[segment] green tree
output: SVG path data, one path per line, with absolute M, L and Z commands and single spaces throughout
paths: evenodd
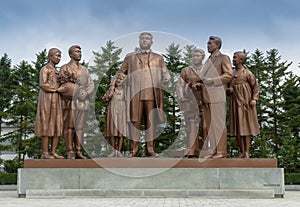
M 6 123 L 10 116 L 8 109 L 10 105 L 10 101 L 12 97 L 12 92 L 11 88 L 12 84 L 11 79 L 11 60 L 6 53 L 1 57 L 0 62 L 0 79 L 1 77 L 0 86 L 0 136 L 1 138 L 2 127 L 2 123 Z
M 291 130 L 290 129 L 292 128 L 287 128 L 284 132 L 283 137 L 282 144 L 279 150 L 278 155 L 279 167 L 283 168 L 290 173 L 293 173 L 300 165 L 300 159 L 299 161 L 300 153 L 300 147 L 299 136 L 294 136 Z
M 194 45 L 186 45 L 184 48 L 183 55 L 184 53 L 183 59 L 184 63 L 188 65 L 192 65 L 193 63 L 193 52 L 196 48 L 196 46 Z
M 23 160 L 26 153 L 26 146 L 24 146 L 24 141 L 32 137 L 33 135 L 34 121 L 36 110 L 37 101 L 36 97 L 37 97 L 36 71 L 29 63 L 25 61 L 21 61 L 21 63 L 13 68 L 11 75 L 13 84 L 12 84 L 11 88 L 14 93 L 10 103 L 11 103 L 11 107 L 8 109 L 13 116 L 13 121 L 9 124 L 11 124 L 18 129 L 13 132 L 6 138 L 9 138 L 12 145 L 18 155 L 18 160 Z
M 283 92 L 287 79 L 287 75 L 291 72 L 288 72 L 288 67 L 293 63 L 287 63 L 287 61 L 281 61 L 281 56 L 279 56 L 279 52 L 275 49 L 271 49 L 270 51 L 267 51 L 266 64 L 266 69 L 264 73 L 265 80 L 262 82 L 261 86 L 262 90 L 265 90 L 265 96 L 266 104 L 265 106 L 267 110 L 266 115 L 267 113 L 267 122 L 265 125 L 264 129 L 272 144 L 274 148 L 274 153 L 277 155 L 282 144 L 282 142 L 284 131 L 282 127 L 282 122 L 286 117 L 283 116 L 284 108 L 283 110 L 284 102 L 282 98 L 283 96 Z
M 299 124 L 300 120 L 300 113 L 299 115 L 300 107 L 300 81 L 299 77 L 291 73 L 288 76 L 283 89 L 283 107 L 282 120 L 280 123 L 282 128 L 284 132 L 284 136 L 282 136 L 282 144 L 279 151 L 278 155 L 279 161 L 280 166 L 285 168 L 288 172 L 294 172 L 297 167 L 300 168 L 300 159 L 299 161 L 300 153 L 299 155 L 300 149 L 300 138 L 299 140 L 300 132 L 300 128 Z
M 299 126 L 300 120 L 300 112 L 299 114 L 300 108 L 300 78 L 296 75 L 290 73 L 284 86 L 283 91 L 283 111 L 284 109 L 283 116 L 285 118 L 282 123 L 282 126 L 284 126 L 284 128 L 288 128 L 292 130 L 291 131 L 294 137 L 299 137 L 300 135 L 300 124 Z
M 35 78 L 34 83 L 36 83 L 36 88 L 38 91 L 39 87 L 39 77 L 40 71 L 48 62 L 48 58 L 46 49 L 42 50 L 42 51 L 37 53 L 36 56 L 36 60 L 32 62 L 34 67 L 34 72 L 33 70 L 34 76 Z
M 289 77 L 292 73 L 287 70 L 291 64 L 286 61 L 282 61 L 277 49 L 272 49 L 266 52 L 266 58 L 261 51 L 257 50 L 255 52 L 250 59 L 250 65 L 249 69 L 255 74 L 260 86 L 260 98 L 257 104 L 259 122 L 260 126 L 261 134 L 254 138 L 252 153 L 255 157 L 276 157 L 278 158 L 280 150 L 283 144 L 283 140 L 291 137 L 291 134 L 287 132 L 290 130 L 286 123 L 287 118 L 286 109 L 286 103 L 284 99 L 288 90 L 285 88 L 290 88 L 293 83 L 289 83 Z

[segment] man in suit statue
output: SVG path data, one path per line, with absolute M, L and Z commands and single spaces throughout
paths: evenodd
M 207 137 L 210 142 L 211 149 L 208 158 L 226 158 L 227 154 L 227 143 L 226 120 L 226 92 L 227 84 L 231 81 L 232 75 L 232 67 L 230 59 L 228 56 L 221 53 L 220 50 L 222 43 L 220 37 L 210 36 L 207 45 L 208 52 L 211 54 L 210 56 L 204 65 L 201 75 L 203 82 L 202 98 L 203 102 L 203 120 L 206 126 L 206 131 Z
M 87 112 L 89 108 L 90 99 L 94 89 L 94 83 L 87 68 L 83 66 L 79 63 L 81 59 L 81 47 L 77 45 L 72 45 L 69 49 L 70 62 L 62 66 L 60 70 L 60 75 L 62 84 L 58 90 L 62 95 L 63 120 L 64 122 L 64 137 L 67 153 L 68 159 L 87 159 L 82 154 L 83 130 L 86 120 L 87 116 Z M 74 154 L 73 148 L 75 148 L 75 152 Z
M 156 124 L 164 122 L 163 103 L 163 96 L 162 85 L 167 85 L 169 81 L 170 76 L 165 64 L 163 57 L 151 51 L 151 46 L 153 43 L 153 37 L 151 33 L 144 32 L 139 35 L 139 43 L 140 47 L 138 52 L 128 53 L 118 73 L 126 74 L 128 79 L 127 104 L 129 128 L 131 140 L 131 152 L 129 157 L 136 157 L 138 153 L 139 147 L 140 130 L 142 125 L 145 125 L 146 154 L 152 157 L 156 157 L 160 156 L 154 151 L 154 141 L 156 129 Z M 115 87 L 113 82 L 111 88 Z

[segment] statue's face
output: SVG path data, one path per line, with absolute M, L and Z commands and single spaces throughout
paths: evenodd
M 210 40 L 209 40 L 207 44 L 207 48 L 209 53 L 211 53 L 218 49 L 218 45 L 214 42 L 216 41 Z
M 238 64 L 242 63 L 241 59 L 238 55 L 238 54 L 235 53 L 233 56 L 233 60 L 232 61 L 234 66 L 238 65 Z
M 117 77 L 116 81 L 116 85 L 118 86 L 123 84 L 126 78 L 126 75 L 121 75 Z
M 82 54 L 81 53 L 81 49 L 77 48 L 75 48 L 72 52 L 70 56 L 71 58 L 77 61 L 80 61 L 81 59 Z
M 193 62 L 194 64 L 198 64 L 202 63 L 204 57 L 204 53 L 200 52 L 201 51 L 197 51 L 193 53 Z
M 147 34 L 142 34 L 144 35 L 141 35 L 139 40 L 140 48 L 143 49 L 150 49 L 151 46 L 153 42 L 152 43 L 152 38 L 151 36 Z
M 56 65 L 60 62 L 61 58 L 61 52 L 58 51 L 56 52 L 51 56 L 50 57 L 50 61 L 55 65 Z

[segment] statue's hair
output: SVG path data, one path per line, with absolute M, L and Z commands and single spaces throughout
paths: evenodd
M 140 39 L 142 35 L 148 35 L 152 38 L 150 39 L 153 39 L 153 35 L 149 32 L 142 32 L 139 36 Z
M 48 61 L 52 55 L 53 56 L 56 52 L 60 52 L 61 54 L 61 51 L 59 49 L 55 48 L 51 48 L 50 50 L 49 48 L 48 55 Z
M 71 55 L 71 54 L 74 50 L 78 48 L 79 49 L 80 49 L 82 48 L 78 45 L 74 45 L 70 47 L 68 51 L 69 55 Z
M 246 62 L 246 53 L 245 53 L 241 51 L 238 51 L 233 54 L 235 54 L 241 59 L 243 64 Z
M 203 54 L 203 59 L 205 56 L 205 51 L 199 48 L 196 48 L 192 51 L 194 52 L 192 53 L 199 52 Z
M 209 39 L 210 40 L 214 41 L 218 46 L 218 49 L 220 49 L 222 45 L 222 41 L 221 38 L 214 36 L 210 36 Z

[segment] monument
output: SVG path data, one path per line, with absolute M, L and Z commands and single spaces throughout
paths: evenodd
M 167 85 L 170 77 L 169 73 L 162 56 L 151 51 L 151 46 L 153 43 L 153 37 L 151 33 L 144 32 L 139 35 L 139 45 L 140 47 L 138 52 L 131 53 L 126 56 L 118 74 L 127 74 L 128 84 L 127 95 L 126 100 L 128 107 L 125 108 L 128 110 L 128 118 L 131 142 L 131 152 L 129 157 L 136 157 L 138 153 L 139 147 L 140 131 L 143 123 L 145 126 L 145 131 L 147 155 L 152 157 L 156 157 L 160 156 L 154 151 L 154 142 L 156 127 L 157 123 L 164 123 L 163 108 L 163 96 L 162 85 Z M 116 83 L 112 83 L 112 91 Z
M 219 37 L 211 36 L 207 44 L 208 51 L 211 55 L 203 65 L 204 51 L 198 49 L 194 51 L 193 65 L 182 70 L 178 93 L 185 113 L 186 120 L 193 120 L 187 130 L 188 137 L 187 158 L 160 157 L 154 150 L 155 125 L 164 121 L 163 112 L 163 85 L 169 85 L 170 75 L 162 56 L 155 53 L 150 50 L 153 38 L 152 33 L 144 32 L 139 35 L 139 50 L 126 56 L 122 65 L 102 99 L 103 102 L 119 100 L 115 109 L 110 105 L 108 109 L 106 125 L 114 124 L 107 134 L 111 141 L 113 150 L 109 158 L 83 159 L 81 144 L 83 136 L 82 130 L 91 94 L 95 87 L 87 69 L 79 65 L 81 54 L 80 47 L 74 46 L 69 49 L 71 61 L 60 69 L 61 77 L 66 76 L 68 81 L 58 89 L 63 101 L 64 135 L 69 159 L 47 159 L 25 160 L 23 169 L 19 169 L 18 176 L 18 197 L 36 198 L 41 197 L 94 196 L 101 197 L 212 197 L 233 198 L 271 198 L 284 196 L 284 184 L 283 169 L 277 167 L 277 160 L 264 158 L 249 158 L 247 137 L 257 132 L 245 133 L 237 131 L 244 144 L 240 146 L 242 156 L 238 158 L 226 158 L 226 117 L 225 104 L 226 92 L 230 93 L 238 90 L 237 82 L 243 84 L 244 76 L 239 76 L 242 72 L 251 79 L 252 94 L 257 94 L 253 77 L 244 66 L 243 54 L 235 53 L 233 58 L 236 69 L 233 73 L 229 57 L 219 52 L 222 42 Z M 129 157 L 120 157 L 120 144 L 123 136 L 127 135 L 127 123 L 129 128 L 129 136 L 132 140 Z M 142 158 L 138 156 L 140 132 L 142 124 L 146 129 L 146 148 L 148 157 Z M 124 110 L 125 114 L 119 116 L 127 121 L 119 124 L 112 116 L 112 110 L 119 113 Z M 202 157 L 200 152 L 202 145 L 210 149 L 210 156 Z M 258 99 L 253 95 L 247 107 L 255 107 L 254 100 Z M 126 75 L 126 81 L 125 88 L 121 81 Z M 119 145 L 115 152 L 115 145 L 118 138 Z M 238 103 L 237 99 L 232 98 L 231 102 Z M 235 120 L 232 124 L 242 124 Z M 73 120 L 72 116 L 79 117 Z M 192 104 L 185 105 L 188 101 Z M 75 155 L 73 152 L 75 146 Z

